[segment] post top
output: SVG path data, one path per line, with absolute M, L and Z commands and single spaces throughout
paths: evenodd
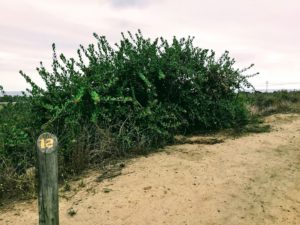
M 39 150 L 40 151 L 44 153 L 50 153 L 56 150 L 56 149 L 58 145 L 58 141 L 56 136 L 50 133 L 47 132 L 40 135 L 37 141 L 37 146 Z

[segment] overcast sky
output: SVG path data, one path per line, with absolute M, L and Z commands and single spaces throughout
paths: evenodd
M 52 57 L 51 43 L 56 42 L 58 52 L 62 52 L 69 56 L 74 56 L 80 43 L 84 45 L 94 41 L 93 32 L 106 36 L 113 43 L 120 39 L 120 33 L 129 30 L 133 32 L 140 28 L 145 36 L 152 37 L 162 36 L 168 38 L 175 36 L 180 37 L 195 36 L 195 43 L 198 47 L 213 49 L 220 55 L 224 50 L 228 50 L 238 63 L 238 67 L 245 67 L 254 62 L 255 66 L 252 72 L 260 72 L 260 75 L 252 79 L 253 84 L 258 88 L 264 88 L 267 80 L 272 88 L 300 88 L 300 0 L 206 0 L 67 0 L 0 0 L 0 84 L 8 91 L 23 90 L 28 86 L 18 72 L 20 68 L 38 82 L 40 82 L 35 69 L 41 60 L 48 65 Z

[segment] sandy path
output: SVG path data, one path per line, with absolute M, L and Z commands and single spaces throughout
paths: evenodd
M 60 220 L 62 225 L 101 225 L 158 225 L 162 224 L 179 225 L 227 225 L 281 224 L 285 225 L 294 224 L 300 224 L 300 116 L 292 115 L 276 115 L 266 119 L 274 127 L 271 133 L 255 134 L 235 139 L 228 139 L 223 143 L 212 145 L 187 144 L 167 147 L 166 151 L 149 156 L 132 160 L 128 163 L 123 171 L 123 175 L 100 183 L 95 182 L 96 172 L 92 172 L 82 180 L 85 185 L 70 200 L 60 199 Z M 0 225 L 12 224 L 29 225 L 37 224 L 37 212 L 36 201 L 17 204 L 9 209 L 0 211 Z M 72 217 L 68 215 L 67 210 L 71 207 L 78 212 Z M 82 181 L 75 182 L 71 187 L 83 186 Z M 103 188 L 111 189 L 110 193 L 104 193 Z

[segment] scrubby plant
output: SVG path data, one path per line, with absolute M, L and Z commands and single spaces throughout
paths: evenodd
M 82 46 L 78 50 L 78 61 L 72 58 L 68 59 L 62 54 L 58 55 L 54 44 L 53 47 L 53 56 L 52 71 L 48 71 L 42 64 L 37 69 L 46 86 L 42 88 L 33 82 L 26 74 L 21 71 L 22 75 L 31 86 L 28 98 L 32 107 L 32 111 L 36 116 L 34 127 L 56 133 L 63 141 L 62 150 L 65 162 L 71 159 L 76 148 L 72 147 L 79 139 L 82 126 L 89 127 L 90 131 L 85 133 L 89 138 L 89 143 L 81 144 L 86 156 L 90 150 L 85 151 L 95 140 L 95 128 L 105 130 L 116 145 L 108 155 L 120 155 L 134 151 L 144 151 L 150 148 L 159 146 L 172 140 L 175 133 L 184 132 L 206 131 L 241 125 L 247 123 L 247 111 L 243 101 L 238 94 L 239 90 L 246 86 L 252 86 L 242 74 L 254 65 L 242 70 L 234 68 L 234 61 L 226 51 L 220 58 L 215 57 L 215 52 L 193 46 L 193 38 L 181 39 L 174 38 L 170 43 L 162 37 L 152 40 L 143 37 L 140 31 L 134 35 L 128 32 L 128 36 L 122 35 L 121 42 L 112 47 L 105 37 L 94 34 L 97 44 L 91 44 L 86 48 Z M 98 141 L 104 141 L 100 136 Z
M 234 67 L 235 62 L 227 51 L 218 58 L 214 51 L 195 47 L 191 37 L 179 39 L 175 37 L 170 42 L 163 38 L 157 38 L 153 40 L 144 37 L 140 31 L 136 34 L 122 35 L 120 42 L 111 46 L 104 36 L 93 35 L 97 42 L 86 47 L 82 46 L 77 50 L 78 59 L 67 58 L 62 54 L 57 54 L 56 47 L 53 43 L 53 56 L 52 69 L 48 70 L 41 62 L 37 70 L 45 84 L 44 88 L 34 83 L 30 77 L 20 70 L 20 72 L 30 86 L 25 97 L 14 107 L 22 107 L 26 105 L 29 114 L 26 119 L 17 126 L 16 137 L 24 137 L 21 143 L 13 142 L 19 146 L 34 145 L 34 141 L 39 133 L 46 131 L 54 133 L 58 136 L 60 143 L 59 157 L 61 168 L 61 176 L 72 173 L 78 173 L 92 163 L 98 163 L 106 159 L 132 154 L 143 153 L 172 141 L 175 134 L 183 133 L 202 132 L 237 126 L 242 126 L 248 122 L 248 112 L 246 108 L 244 99 L 239 95 L 239 91 L 252 85 L 247 81 L 248 76 L 243 75 L 251 66 L 241 70 Z M 8 136 L 8 132 L 2 135 L 2 144 L 13 139 L 14 135 Z M 25 157 L 33 164 L 32 153 L 23 152 Z M 6 143 L 3 152 L 11 151 Z M 19 162 L 20 158 L 12 159 L 12 163 Z M 22 146 L 17 152 L 23 150 Z M 3 130 L 5 125 L 1 124 Z
M 32 119 L 30 111 L 30 105 L 24 101 L 18 102 L 6 102 L 0 110 L 0 197 L 1 201 L 7 199 L 14 197 L 32 197 L 34 193 L 34 188 L 35 184 L 34 181 L 35 177 L 26 173 L 27 169 L 34 167 L 34 157 L 35 153 L 34 142 L 34 128 L 31 123 Z

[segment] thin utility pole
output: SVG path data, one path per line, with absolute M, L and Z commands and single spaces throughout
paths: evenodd
M 268 93 L 269 83 L 270 82 L 266 81 L 266 93 Z

